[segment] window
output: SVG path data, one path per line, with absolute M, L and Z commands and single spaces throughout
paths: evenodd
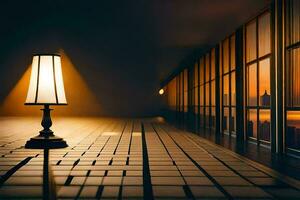
M 201 56 L 200 63 L 200 116 L 200 127 L 211 128 L 215 128 L 215 123 L 216 119 L 215 114 L 215 107 L 216 105 L 215 98 L 215 50 L 213 47 L 213 49 L 202 57 Z
M 245 34 L 246 39 L 245 43 L 246 58 L 245 56 L 246 66 L 246 94 L 247 96 L 246 101 L 247 135 L 249 139 L 256 141 L 268 143 L 270 142 L 270 116 L 271 92 L 270 87 L 271 59 L 270 61 L 271 53 L 271 43 L 270 20 L 270 12 L 267 11 L 250 22 L 246 25 Z
M 194 65 L 193 76 L 194 74 L 193 85 L 193 103 L 194 101 L 193 108 L 193 112 L 196 114 L 198 114 L 198 90 L 199 86 L 198 77 L 198 63 L 197 61 Z
M 200 72 L 199 76 L 200 86 L 199 85 L 200 89 L 200 107 L 199 105 L 200 109 L 200 127 L 204 127 L 205 123 L 205 116 L 204 118 L 205 106 L 204 102 L 205 96 L 204 89 L 205 85 L 205 81 L 204 76 L 205 78 L 204 74 L 205 70 L 204 58 L 202 58 L 204 57 L 200 58 Z
M 178 78 L 179 85 L 179 89 L 178 87 L 179 91 L 179 111 L 181 114 L 184 110 L 184 74 L 182 71 L 179 75 L 179 80 Z
M 256 20 L 251 21 L 246 27 L 246 58 L 246 62 L 249 62 L 256 59 L 257 55 L 257 44 L 256 31 L 257 33 L 256 26 Z
M 286 131 L 286 146 L 289 148 L 299 150 L 300 148 L 300 111 L 293 111 L 291 110 L 287 112 L 287 116 Z
M 194 64 L 193 71 L 193 75 L 192 92 L 192 101 L 193 103 L 192 110 L 194 117 L 194 124 L 195 130 L 198 130 L 198 124 L 199 112 L 198 108 L 199 104 L 199 65 L 198 61 Z
M 288 0 L 286 8 L 286 45 L 285 49 L 286 55 L 286 69 L 285 73 L 286 75 L 285 79 L 286 103 L 286 128 L 285 135 L 286 147 L 290 149 L 296 150 L 300 151 L 300 77 L 300 15 L 300 0 Z
M 258 23 L 258 36 L 259 34 L 258 42 L 259 52 L 258 50 L 259 57 L 262 57 L 270 53 L 271 51 L 271 45 L 270 34 L 271 36 L 270 29 L 270 13 L 268 12 L 259 18 Z
M 235 60 L 235 35 L 233 34 L 221 42 L 220 47 L 220 71 L 221 95 L 221 104 L 220 102 L 221 108 L 221 120 L 222 120 L 221 124 L 222 132 L 226 134 L 235 135 L 236 125 L 236 98 L 235 79 L 236 81 L 235 72 L 236 67 L 235 65 L 236 61 Z
M 188 112 L 188 69 L 185 69 L 183 72 L 183 96 L 184 94 L 183 99 L 183 103 L 184 107 L 183 110 L 185 113 Z
M 167 99 L 168 109 L 172 111 L 175 111 L 176 109 L 176 80 L 174 77 L 167 85 Z
M 299 10 L 300 6 L 300 2 L 297 0 L 286 0 L 287 4 L 286 9 L 287 7 L 286 14 L 286 25 L 287 23 L 286 30 L 286 43 L 288 47 L 295 46 L 293 45 L 299 44 L 300 40 L 299 27 L 300 29 L 300 12 Z

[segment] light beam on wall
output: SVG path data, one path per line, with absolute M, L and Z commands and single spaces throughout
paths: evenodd
M 74 65 L 71 60 L 63 50 L 60 50 L 59 53 L 61 55 L 62 69 L 68 102 L 69 105 L 66 107 L 54 106 L 55 110 L 54 115 L 58 115 L 91 116 L 101 115 L 101 107 L 99 101 L 95 96 L 88 86 L 86 82 L 80 74 Z M 29 107 L 24 106 L 24 101 L 25 101 L 29 83 L 31 68 L 30 65 L 17 83 L 4 100 L 0 107 L 0 115 L 10 116 L 31 115 L 40 115 L 40 111 L 38 107 Z

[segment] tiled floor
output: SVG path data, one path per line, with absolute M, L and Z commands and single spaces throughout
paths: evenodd
M 43 171 L 44 159 L 43 150 L 34 150 L 24 149 L 25 142 L 39 130 L 39 118 L 0 118 L 0 199 L 43 199 L 43 193 L 49 195 L 49 199 L 172 199 L 300 199 L 299 182 L 289 177 L 284 176 L 258 164 L 250 161 L 191 133 L 178 130 L 159 120 L 155 119 L 124 120 L 120 119 L 96 118 L 55 118 L 53 130 L 56 134 L 64 138 L 69 144 L 68 148 L 55 150 L 51 150 L 48 157 L 51 164 L 48 171 Z

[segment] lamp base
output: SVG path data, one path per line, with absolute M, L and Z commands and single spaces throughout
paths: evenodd
M 25 147 L 25 148 L 34 149 L 52 149 L 63 148 L 68 147 L 67 143 L 61 138 L 56 136 L 52 136 L 46 137 L 40 135 L 35 137 L 34 137 L 27 141 Z

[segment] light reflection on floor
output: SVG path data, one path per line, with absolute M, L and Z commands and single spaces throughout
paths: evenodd
M 22 148 L 26 141 L 40 130 L 40 118 L 0 118 L 0 199 L 14 198 L 18 199 L 22 198 L 39 199 L 46 195 L 50 199 L 148 199 L 247 199 L 300 198 L 300 192 L 295 185 L 291 186 L 287 178 L 280 179 L 274 174 L 267 172 L 256 165 L 236 156 L 228 151 L 193 134 L 178 130 L 157 119 L 141 119 L 131 120 L 103 118 L 55 118 L 53 129 L 57 135 L 64 138 L 69 144 L 68 148 L 55 150 L 51 150 L 48 157 L 50 165 L 46 173 L 50 176 L 47 180 L 48 187 L 46 191 L 45 185 L 44 156 L 44 150 L 30 150 Z

